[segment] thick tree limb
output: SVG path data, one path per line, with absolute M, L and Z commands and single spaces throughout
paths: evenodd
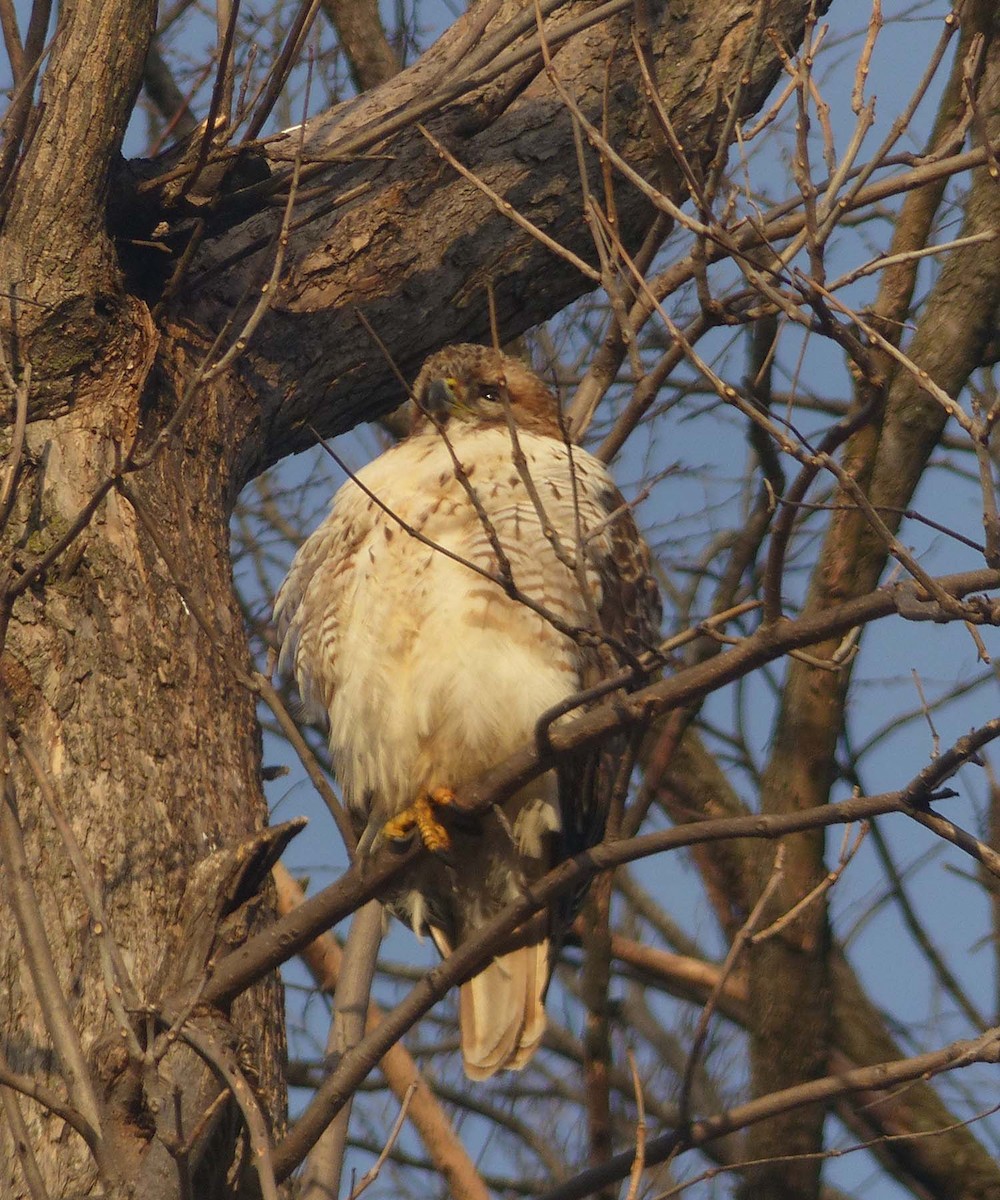
M 571 115 L 542 71 L 537 51 L 486 85 L 452 102 L 465 80 L 535 36 L 533 13 L 510 3 L 495 8 L 476 6 L 418 63 L 358 101 L 320 118 L 308 128 L 306 153 L 316 159 L 376 150 L 375 156 L 325 168 L 300 207 L 281 290 L 246 359 L 261 404 L 259 458 L 265 464 L 310 443 L 306 420 L 327 435 L 394 406 L 399 398 L 395 376 L 354 315 L 359 309 L 379 334 L 404 375 L 411 378 L 427 351 L 445 342 L 489 338 L 486 286 L 491 286 L 504 341 L 558 310 L 592 284 L 506 217 L 481 190 L 446 167 L 413 125 L 420 118 L 450 153 L 514 208 L 572 252 L 591 262 L 596 260 L 582 200 Z M 685 145 L 702 148 L 704 163 L 713 156 L 720 99 L 738 95 L 741 115 L 755 110 L 775 79 L 781 62 L 767 38 L 750 64 L 744 60 L 759 17 L 759 5 L 740 0 L 707 9 L 654 5 L 650 15 L 661 99 Z M 560 42 L 559 31 L 591 19 L 597 5 L 583 1 L 558 6 L 545 26 L 555 71 L 573 93 L 575 102 L 631 165 L 682 201 L 682 186 L 662 175 L 662 162 L 648 127 L 626 13 Z M 217 329 L 238 307 L 246 289 L 264 277 L 276 225 L 274 214 L 266 211 L 205 246 L 195 261 L 182 303 L 205 325 Z M 616 220 L 625 245 L 638 245 L 651 219 L 650 207 L 635 187 L 615 181 Z M 767 8 L 777 41 L 797 42 L 808 3 L 786 0 Z M 387 112 L 393 113 L 393 134 L 374 147 L 362 135 Z M 274 170 L 281 171 L 288 155 L 280 143 L 267 150 Z M 468 35 L 482 13 L 491 14 L 476 39 Z M 428 113 L 425 97 L 438 89 L 443 101 Z M 600 172 L 593 156 L 587 170 Z
M 20 337 L 30 339 L 31 330 L 52 329 L 52 313 L 58 313 L 59 353 L 49 360 L 49 343 L 34 344 L 33 358 L 47 365 L 46 377 L 57 374 L 65 379 L 97 354 L 107 327 L 107 308 L 120 293 L 117 257 L 106 230 L 108 182 L 112 163 L 118 154 L 140 81 L 146 50 L 154 29 L 156 0 L 111 0 L 95 5 L 84 3 L 61 6 L 57 31 L 42 81 L 38 122 L 14 176 L 0 240 L 0 288 L 6 297 L 15 293 L 33 302 L 21 315 Z
M 855 410 L 871 414 L 846 447 L 839 498 L 846 508 L 831 521 L 819 560 L 812 574 L 806 612 L 811 614 L 876 588 L 905 510 L 948 420 L 948 409 L 924 391 L 921 377 L 928 377 L 950 397 L 958 396 L 973 371 L 982 364 L 984 347 L 994 331 L 1000 296 L 1000 260 L 970 242 L 947 255 L 906 352 L 913 370 L 884 359 L 856 363 L 861 376 Z M 821 909 L 786 937 L 763 944 L 751 951 L 751 1055 L 755 1090 L 765 1093 L 825 1072 L 832 1029 L 828 930 Z M 779 812 L 815 806 L 828 798 L 836 773 L 836 750 L 843 728 L 852 669 L 830 674 L 799 660 L 789 664 L 760 794 L 763 811 Z M 803 1108 L 753 1131 L 750 1156 L 759 1162 L 745 1196 L 796 1197 L 817 1196 L 824 1112 Z M 795 839 L 789 847 L 787 899 L 806 894 L 825 874 L 823 838 L 814 835 Z M 912 263 L 885 276 L 876 319 L 891 331 L 884 347 L 890 355 L 906 317 L 914 279 Z M 965 239 L 1000 226 L 1000 194 L 987 168 L 974 172 L 962 233 Z M 970 28 L 983 27 L 991 41 L 979 99 L 995 114 L 1000 86 L 1000 46 L 995 5 L 969 7 Z M 935 187 L 909 197 L 905 221 L 897 228 L 901 246 L 910 249 L 927 236 L 939 193 Z M 765 856 L 749 852 L 761 877 L 767 870 Z M 878 529 L 871 520 L 872 507 L 888 515 Z M 819 648 L 821 658 L 833 653 L 836 645 L 830 640 Z M 802 1156 L 793 1168 L 780 1159 L 789 1153 Z M 951 109 L 942 108 L 938 127 L 951 118 Z M 995 139 L 1000 127 L 994 119 L 986 134 Z

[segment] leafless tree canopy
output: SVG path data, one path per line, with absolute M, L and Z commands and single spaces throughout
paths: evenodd
M 1000 1196 L 994 1071 L 1000 1056 L 1000 793 L 991 764 L 997 717 L 993 627 L 1000 623 L 1000 525 L 996 499 L 1000 282 L 1000 21 L 993 1 L 848 4 L 846 0 L 475 0 L 467 11 L 362 0 L 0 2 L 7 100 L 0 152 L 0 803 L 0 1196 L 204 1199 L 259 1196 L 666 1197 L 814 1200 L 842 1195 L 987 1200 Z M 370 986 L 362 966 L 382 930 L 377 898 L 423 849 L 356 861 L 321 732 L 301 723 L 285 681 L 273 677 L 272 592 L 343 475 L 402 431 L 396 409 L 426 354 L 459 340 L 515 345 L 564 396 L 567 428 L 614 470 L 654 552 L 666 607 L 661 647 L 614 689 L 590 696 L 485 776 L 456 782 L 470 819 L 564 757 L 623 733 L 637 756 L 623 805 L 597 849 L 558 866 L 439 965 L 403 936 L 387 938 Z M 591 883 L 552 986 L 546 1042 L 527 1070 L 471 1086 L 457 1066 L 454 989 L 534 913 Z

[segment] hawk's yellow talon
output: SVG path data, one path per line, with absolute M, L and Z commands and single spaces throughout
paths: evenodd
M 408 807 L 387 822 L 383 828 L 383 836 L 390 841 L 403 841 L 409 838 L 415 828 L 418 832 L 424 845 L 433 854 L 447 853 L 451 848 L 451 836 L 435 814 L 435 809 L 452 804 L 455 797 L 451 789 L 442 787 L 421 795 Z
M 408 839 L 417 823 L 414 813 L 415 804 L 384 824 L 382 833 L 386 839 L 394 841 L 403 841 Z

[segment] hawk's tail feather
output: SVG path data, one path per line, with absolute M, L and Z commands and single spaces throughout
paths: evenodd
M 471 1080 L 487 1079 L 500 1069 L 522 1069 L 539 1046 L 546 1024 L 544 1001 L 549 965 L 549 941 L 544 939 L 538 943 L 521 946 L 492 960 L 482 971 L 464 984 L 460 990 L 460 1033 L 465 1072 Z

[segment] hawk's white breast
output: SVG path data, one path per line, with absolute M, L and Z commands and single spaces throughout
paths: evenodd
M 557 625 L 594 629 L 601 596 L 595 564 L 608 554 L 607 496 L 612 486 L 602 465 L 581 450 L 523 431 L 517 437 L 526 462 L 521 471 L 514 465 L 510 432 L 506 428 L 465 426 L 453 421 L 447 430 L 452 451 L 437 431 L 413 437 L 380 456 L 337 492 L 330 515 L 301 548 L 276 604 L 285 662 L 291 657 L 304 702 L 327 715 L 336 770 L 350 805 L 390 815 L 409 804 L 422 789 L 458 785 L 497 762 L 532 737 L 539 715 L 580 688 L 578 647 Z M 495 577 L 501 573 L 495 541 L 508 561 L 514 588 L 546 611 L 541 615 L 475 569 Z M 478 513 L 467 489 L 474 489 L 483 513 Z M 531 476 L 535 500 L 522 474 Z

